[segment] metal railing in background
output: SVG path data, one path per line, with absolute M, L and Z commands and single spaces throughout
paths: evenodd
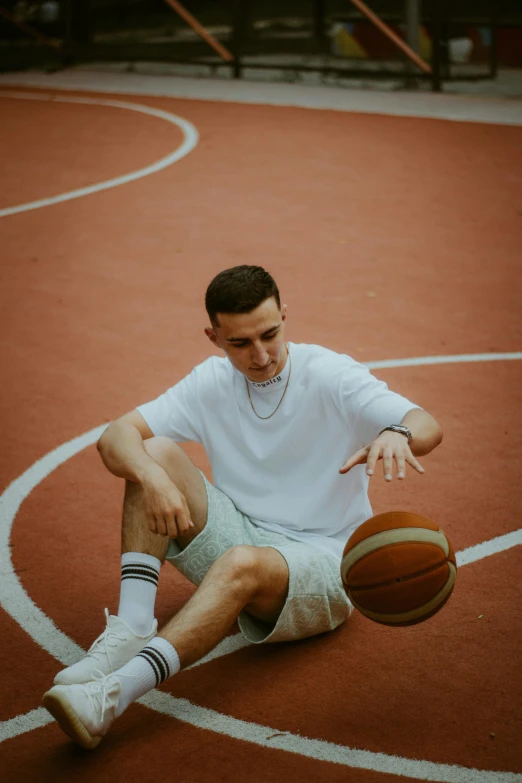
M 455 24 L 467 25 L 465 13 L 457 16 L 462 0 L 385 0 L 328 0 L 281 0 L 275 5 L 267 0 L 215 0 L 211 3 L 171 0 L 125 0 L 59 0 L 60 19 L 51 32 L 31 21 L 32 33 L 23 30 L 25 21 L 18 19 L 17 41 L 2 40 L 0 47 L 1 69 L 26 68 L 40 64 L 53 70 L 76 63 L 111 62 L 159 62 L 196 66 L 207 69 L 209 74 L 227 72 L 235 78 L 242 78 L 247 70 L 274 70 L 296 74 L 316 73 L 321 77 L 400 80 L 405 83 L 431 85 L 433 90 L 441 90 L 445 81 L 491 79 L 497 76 L 498 0 L 481 0 L 482 7 L 487 9 L 487 19 L 482 15 L 481 24 L 488 29 L 490 42 L 486 67 L 464 69 L 451 63 L 450 44 Z M 335 54 L 328 30 L 336 20 L 344 20 L 347 27 L 359 26 L 368 19 L 380 30 L 376 35 L 386 36 L 399 48 L 392 63 L 374 59 L 358 60 Z M 284 31 L 276 18 L 272 29 L 263 18 L 276 7 L 278 17 L 291 7 L 297 16 L 285 21 L 297 25 L 294 29 Z M 15 9 L 21 4 L 15 0 L 0 0 L 9 18 L 0 18 L 0 34 L 17 23 Z M 430 33 L 431 57 L 419 57 L 419 24 Z M 33 0 L 33 5 L 58 5 L 58 0 Z M 104 5 L 111 9 L 110 25 L 103 11 Z M 186 7 L 199 6 L 192 14 Z

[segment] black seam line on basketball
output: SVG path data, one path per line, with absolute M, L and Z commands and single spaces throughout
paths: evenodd
M 130 573 L 130 572 L 143 574 L 158 578 L 159 576 L 159 571 L 151 567 L 142 566 L 136 565 L 127 565 L 122 567 L 122 573 Z
M 161 683 L 161 679 L 159 670 L 154 661 L 150 659 L 148 655 L 144 654 L 143 650 L 135 657 L 142 657 L 151 667 L 154 673 L 156 680 L 156 687 Z
M 158 581 L 147 577 L 145 577 L 134 575 L 123 575 L 121 578 L 121 582 L 125 579 L 133 579 L 137 580 L 146 581 L 152 584 L 156 587 L 157 587 L 158 583 Z
M 159 650 L 149 647 L 143 648 L 151 658 L 152 657 L 156 663 L 162 674 L 162 682 L 167 679 L 170 675 L 170 668 L 168 663 Z
M 389 579 L 383 582 L 375 583 L 371 585 L 358 586 L 347 583 L 347 586 L 349 590 L 365 591 L 383 587 L 390 586 L 397 583 L 397 581 L 402 583 L 433 572 L 452 561 L 446 561 L 437 564 L 429 568 L 419 571 L 407 576 L 402 577 L 398 580 L 395 578 Z

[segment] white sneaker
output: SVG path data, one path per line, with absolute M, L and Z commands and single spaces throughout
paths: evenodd
M 157 634 L 157 620 L 153 621 L 151 632 L 146 636 L 139 636 L 120 618 L 109 614 L 108 609 L 105 609 L 106 623 L 106 629 L 95 641 L 90 648 L 86 656 L 76 663 L 58 673 L 54 679 L 54 685 L 68 685 L 86 683 L 93 679 L 93 671 L 98 670 L 104 675 L 110 674 L 129 662 Z
M 88 749 L 94 749 L 99 743 L 115 720 L 121 686 L 120 682 L 117 677 L 112 675 L 106 676 L 100 671 L 96 671 L 92 674 L 93 680 L 85 684 L 59 685 L 52 687 L 43 697 L 43 705 L 56 720 L 65 733 L 82 747 Z

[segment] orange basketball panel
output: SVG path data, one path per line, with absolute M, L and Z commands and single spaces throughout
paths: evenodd
M 347 576 L 347 587 L 352 590 L 358 588 L 382 585 L 400 579 L 410 578 L 420 573 L 432 570 L 446 563 L 446 556 L 441 548 L 433 544 L 418 542 L 402 542 L 382 547 L 364 556 L 351 567 Z
M 435 597 L 445 586 L 449 577 L 448 565 L 445 561 L 436 569 L 404 581 L 396 581 L 386 584 L 364 589 L 349 589 L 348 594 L 360 610 L 365 610 L 385 614 L 400 614 L 416 609 L 425 605 Z

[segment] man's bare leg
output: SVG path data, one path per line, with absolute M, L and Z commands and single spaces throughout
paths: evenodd
M 288 591 L 289 575 L 287 563 L 279 552 L 271 547 L 236 546 L 224 553 L 212 566 L 195 593 L 183 608 L 158 634 L 176 648 L 182 668 L 191 665 L 212 650 L 226 635 L 232 624 L 244 608 L 254 616 L 268 623 L 275 623 L 285 603 Z
M 159 635 L 152 638 L 120 668 L 111 668 L 110 679 L 88 681 L 88 685 L 76 684 L 55 686 L 44 697 L 44 704 L 67 734 L 84 747 L 94 748 L 113 722 L 131 703 L 180 669 L 194 663 L 215 647 L 226 635 L 232 623 L 244 609 L 267 623 L 275 623 L 284 605 L 288 592 L 289 576 L 287 563 L 281 554 L 272 547 L 236 546 L 224 553 L 211 567 L 196 592 L 186 605 L 166 626 Z M 205 487 L 200 475 L 187 458 L 158 439 L 155 444 L 149 443 L 150 453 L 168 472 L 187 499 L 195 527 L 181 544 L 185 547 L 206 524 L 207 502 Z M 160 561 L 165 557 L 169 539 L 149 532 L 138 487 L 127 485 L 122 539 L 124 552 L 137 552 Z M 185 473 L 186 459 L 190 466 Z M 202 492 L 198 494 L 198 479 Z
M 188 535 L 178 537 L 177 542 L 183 550 L 195 536 L 202 531 L 206 524 L 208 509 L 207 495 L 203 479 L 199 471 L 179 446 L 168 438 L 156 437 L 144 442 L 145 449 L 153 459 L 161 465 L 176 486 L 185 496 L 189 507 L 194 528 Z M 138 483 L 126 482 L 123 512 L 122 531 L 122 553 L 131 552 L 141 552 L 154 556 L 163 562 L 170 542 L 167 537 L 150 532 L 141 500 L 142 488 Z
M 87 655 L 75 664 L 59 672 L 55 678 L 55 684 L 66 685 L 90 681 L 93 671 L 97 670 L 106 674 L 116 670 L 131 659 L 146 644 L 157 635 L 157 624 L 154 617 L 154 607 L 161 563 L 165 557 L 169 543 L 168 537 L 150 532 L 145 514 L 141 485 L 127 481 L 125 492 L 122 529 L 122 575 L 119 606 L 116 615 L 107 614 L 107 625 L 103 634 L 97 639 Z M 167 438 L 153 438 L 145 442 L 145 447 L 150 455 L 161 465 L 187 499 L 194 527 L 180 542 L 183 547 L 205 526 L 207 513 L 207 497 L 204 482 L 199 472 L 180 448 Z
M 121 587 L 117 616 L 139 636 L 148 636 L 154 629 L 155 603 L 161 564 L 166 556 L 170 540 L 168 536 L 150 530 L 146 514 L 145 491 L 139 483 L 126 481 L 123 509 L 122 532 Z M 185 497 L 194 526 L 188 533 L 179 538 L 179 546 L 184 547 L 206 525 L 207 509 L 207 494 L 202 476 L 179 446 L 169 439 L 158 437 L 145 441 L 144 445 L 147 452 L 164 470 L 177 488 Z
M 275 623 L 284 605 L 288 593 L 289 575 L 287 563 L 281 554 L 273 547 L 256 547 L 240 545 L 232 548 L 223 554 L 211 567 L 196 592 L 185 606 L 139 654 L 114 674 L 119 686 L 118 704 L 115 717 L 121 714 L 131 703 L 164 680 L 198 660 L 213 649 L 226 635 L 231 625 L 243 609 L 268 623 Z
M 275 622 L 286 600 L 289 576 L 286 561 L 278 551 L 271 547 L 236 546 L 225 553 L 212 565 L 196 592 L 183 608 L 165 627 L 159 635 L 171 643 L 179 655 L 181 666 L 185 667 L 198 660 L 210 651 L 223 639 L 243 608 L 266 622 Z M 148 453 L 161 465 L 186 498 L 195 528 L 188 534 L 175 540 L 184 549 L 196 535 L 202 531 L 206 523 L 208 510 L 207 494 L 201 474 L 178 446 L 166 438 L 155 438 L 145 442 Z M 141 504 L 141 487 L 128 482 L 126 487 L 122 533 L 122 552 L 143 552 L 164 560 L 170 539 L 150 532 Z

